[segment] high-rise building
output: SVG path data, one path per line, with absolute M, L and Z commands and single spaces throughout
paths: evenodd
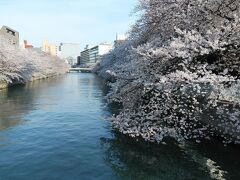
M 80 54 L 81 50 L 81 48 L 80 44 L 76 43 L 61 43 L 59 47 L 59 56 L 62 58 L 67 59 L 71 59 L 71 62 L 68 63 L 72 65 L 77 64 L 77 59 Z
M 57 51 L 58 47 L 54 44 L 50 44 L 49 48 L 50 50 L 50 55 L 55 56 L 57 56 Z
M 81 56 L 78 56 L 77 59 L 77 64 L 79 67 L 81 60 Z
M 113 45 L 108 43 L 102 43 L 98 45 L 90 47 L 91 46 L 86 46 L 86 48 L 81 52 L 81 56 L 80 65 L 83 66 L 88 67 L 92 67 L 96 65 L 97 63 L 101 61 L 102 56 L 108 53 L 109 53 L 109 51 L 113 49 Z
M 2 36 L 10 42 L 8 43 L 15 45 L 19 45 L 19 33 L 16 31 L 7 26 L 0 26 L 0 36 Z
M 86 46 L 82 52 L 81 51 L 80 65 L 81 66 L 85 67 L 86 65 L 87 67 L 87 64 L 90 60 L 90 55 L 89 57 L 90 51 L 90 47 L 91 46 L 87 45 Z
M 49 43 L 47 39 L 45 39 L 44 41 L 43 39 L 42 47 L 42 51 L 48 53 L 49 53 Z

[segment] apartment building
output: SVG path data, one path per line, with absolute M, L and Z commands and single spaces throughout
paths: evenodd
M 7 26 L 0 26 L 0 36 L 2 36 L 8 40 L 10 44 L 17 45 L 19 45 L 19 32 L 18 32 L 15 30 Z

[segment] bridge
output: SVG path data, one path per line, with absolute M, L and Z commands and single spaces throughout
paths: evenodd
M 69 74 L 71 72 L 86 72 L 91 73 L 92 72 L 92 68 L 70 68 L 69 70 Z

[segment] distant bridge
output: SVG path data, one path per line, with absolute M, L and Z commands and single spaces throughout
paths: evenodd
M 69 70 L 69 74 L 71 72 L 86 72 L 91 73 L 92 72 L 92 68 L 70 68 Z

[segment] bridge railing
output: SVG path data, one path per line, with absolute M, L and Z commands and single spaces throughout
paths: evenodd
M 70 67 L 69 72 L 92 72 L 92 68 L 71 68 Z

